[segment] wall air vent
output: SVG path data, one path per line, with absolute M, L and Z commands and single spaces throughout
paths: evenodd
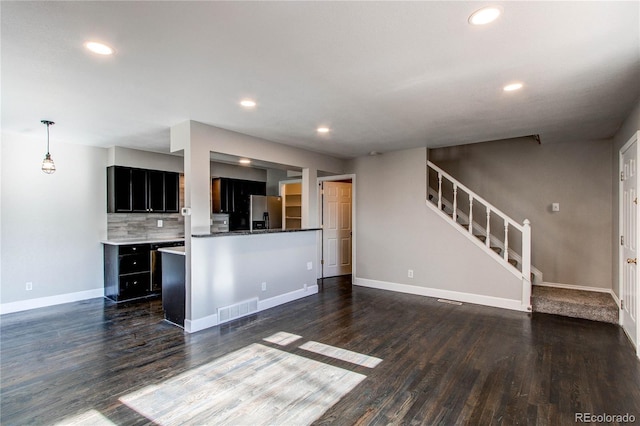
M 258 312 L 258 298 L 254 298 L 224 307 L 218 308 L 218 323 L 221 324 L 242 317 Z

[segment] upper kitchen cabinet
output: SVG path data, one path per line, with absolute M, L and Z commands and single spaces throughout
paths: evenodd
M 107 167 L 107 187 L 108 199 L 107 212 L 112 213 L 146 213 L 150 212 L 165 213 L 176 213 L 179 209 L 179 173 L 115 166 Z
M 266 195 L 266 182 L 226 178 L 212 178 L 212 213 L 249 213 L 249 195 Z

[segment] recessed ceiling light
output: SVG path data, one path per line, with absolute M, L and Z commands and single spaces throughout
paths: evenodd
M 323 127 L 318 127 L 317 130 L 318 133 L 327 133 L 331 130 L 327 127 L 321 126 Z
M 502 8 L 495 6 L 490 6 L 478 10 L 471 15 L 468 20 L 470 24 L 475 25 L 484 25 L 492 22 L 498 18 L 502 12 Z
M 521 89 L 523 86 L 523 84 L 518 82 L 519 83 L 512 83 L 507 85 L 503 87 L 503 90 L 508 92 L 513 91 L 515 91 Z
M 85 43 L 85 47 L 89 50 L 97 54 L 102 55 L 111 55 L 114 53 L 114 49 L 111 47 L 107 45 L 100 43 L 91 41 Z
M 240 103 L 243 107 L 250 108 L 252 108 L 256 106 L 256 102 L 252 100 L 248 99 L 245 99 L 240 102 Z
M 239 160 L 239 163 L 244 164 L 250 164 L 251 162 L 251 160 L 249 159 L 244 159 L 244 158 Z

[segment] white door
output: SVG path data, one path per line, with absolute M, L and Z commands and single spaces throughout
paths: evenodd
M 324 181 L 323 186 L 322 218 L 323 242 L 323 277 L 328 277 L 351 274 L 352 268 L 352 184 L 347 182 L 340 182 Z
M 620 165 L 621 169 L 621 183 L 620 188 L 621 210 L 621 289 L 620 296 L 622 303 L 621 325 L 637 349 L 638 347 L 638 264 L 637 244 L 638 240 L 638 195 L 637 190 L 638 186 L 637 167 L 637 140 L 631 140 L 621 151 Z

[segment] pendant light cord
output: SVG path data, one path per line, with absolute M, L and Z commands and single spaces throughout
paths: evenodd
M 47 155 L 49 155 L 49 131 L 50 123 L 45 124 L 47 125 Z

